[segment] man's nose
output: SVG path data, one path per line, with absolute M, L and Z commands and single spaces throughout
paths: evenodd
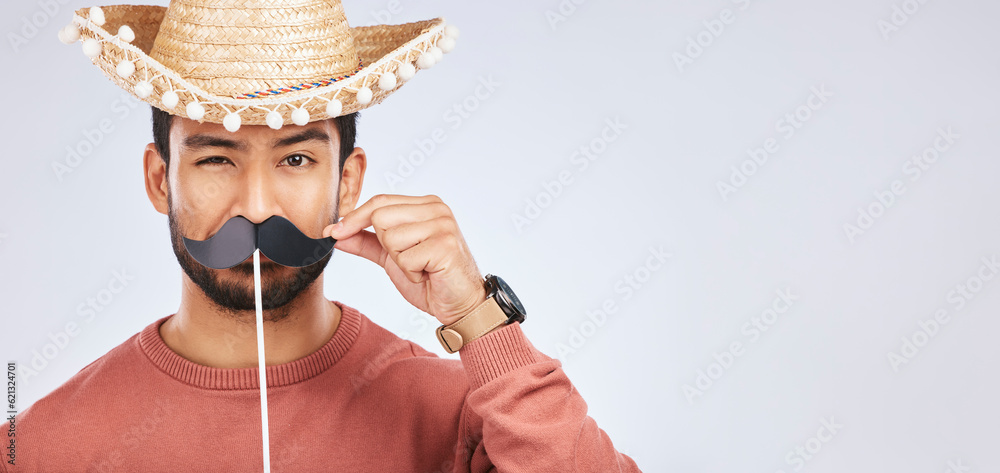
M 260 223 L 272 216 L 281 214 L 280 207 L 277 202 L 277 197 L 274 183 L 267 171 L 259 166 L 252 166 L 243 173 L 242 180 L 239 187 L 238 208 L 234 210 L 236 215 L 242 215 L 254 223 Z

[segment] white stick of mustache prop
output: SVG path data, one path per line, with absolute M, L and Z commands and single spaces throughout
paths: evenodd
M 267 383 L 265 361 L 265 355 L 262 308 L 260 265 L 260 249 L 255 249 L 253 253 L 256 320 L 258 359 L 260 396 L 261 404 L 262 440 L 263 452 L 263 464 L 265 473 L 270 473 L 269 440 L 267 397 Z

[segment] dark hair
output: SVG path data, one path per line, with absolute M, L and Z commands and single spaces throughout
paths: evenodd
M 358 112 L 334 118 L 336 128 L 338 132 L 340 144 L 339 155 L 339 169 L 343 170 L 344 163 L 355 147 Z M 165 164 L 169 169 L 169 135 L 173 116 L 155 107 L 151 107 L 152 111 L 152 129 L 154 144 Z

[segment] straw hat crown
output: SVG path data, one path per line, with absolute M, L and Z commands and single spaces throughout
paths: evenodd
M 182 73 L 185 78 L 209 93 L 229 96 L 234 91 L 250 92 L 315 81 L 350 74 L 358 68 L 359 60 L 350 29 L 340 2 L 325 0 L 174 0 L 168 7 L 149 56 L 169 68 Z

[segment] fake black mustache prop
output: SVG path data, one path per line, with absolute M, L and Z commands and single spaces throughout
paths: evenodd
M 254 250 L 259 248 L 261 253 L 271 260 L 284 266 L 295 267 L 303 267 L 316 263 L 332 251 L 336 240 L 330 237 L 315 239 L 309 237 L 299 230 L 292 222 L 275 214 L 259 224 L 255 224 L 241 215 L 230 218 L 216 234 L 205 240 L 201 241 L 183 238 L 184 246 L 194 259 L 205 266 L 214 269 L 226 269 L 237 265 L 253 255 Z

